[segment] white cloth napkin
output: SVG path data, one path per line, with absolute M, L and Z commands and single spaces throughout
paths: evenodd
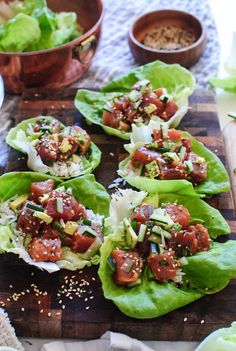
M 117 333 L 111 332 L 107 332 L 99 339 L 82 342 L 65 343 L 60 341 L 58 341 L 46 344 L 41 348 L 41 351 L 152 351 L 154 350 L 143 343 L 124 334 Z

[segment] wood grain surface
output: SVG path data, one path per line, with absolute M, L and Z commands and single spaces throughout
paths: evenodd
M 83 338 L 87 339 L 100 337 L 106 330 L 121 332 L 140 339 L 171 340 L 200 340 L 215 329 L 228 325 L 236 318 L 236 281 L 234 280 L 222 291 L 214 295 L 206 296 L 202 299 L 159 318 L 147 320 L 137 320 L 127 317 L 116 308 L 112 302 L 104 299 L 96 271 L 96 267 L 87 268 L 82 271 L 70 272 L 64 270 L 51 274 L 34 269 L 13 255 L 0 255 L 0 306 L 4 305 L 19 336 L 77 338 Z M 43 114 L 53 115 L 68 125 L 77 123 L 86 128 L 103 153 L 101 166 L 94 172 L 98 181 L 107 187 L 117 176 L 118 162 L 126 156 L 123 147 L 123 140 L 105 135 L 100 127 L 86 125 L 83 119 L 74 107 L 75 89 L 64 89 L 60 91 L 28 91 L 23 95 L 16 118 L 16 123 L 24 119 Z M 223 140 L 218 121 L 214 99 L 211 94 L 205 91 L 196 91 L 189 101 L 191 107 L 181 123 L 180 128 L 185 129 L 204 143 L 225 162 L 225 156 Z M 236 239 L 236 224 L 231 196 L 228 192 L 216 196 L 207 201 L 212 205 L 219 209 L 231 225 L 232 233 L 229 237 Z M 22 159 L 23 155 L 11 149 L 5 171 L 26 170 L 26 158 Z

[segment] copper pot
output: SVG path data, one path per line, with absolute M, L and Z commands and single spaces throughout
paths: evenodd
M 26 88 L 35 88 L 43 86 L 47 88 L 60 88 L 70 84 L 80 78 L 88 68 L 95 53 L 100 35 L 103 12 L 102 0 L 62 0 L 58 1 L 48 0 L 48 5 L 54 12 L 67 11 L 73 11 L 77 13 L 78 21 L 84 30 L 84 34 L 80 37 L 68 43 L 53 49 L 50 49 L 37 52 L 21 53 L 0 53 L 0 73 L 3 77 L 5 86 L 7 92 L 21 93 Z

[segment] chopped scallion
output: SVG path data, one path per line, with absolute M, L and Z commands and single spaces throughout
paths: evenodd
M 56 199 L 56 209 L 58 213 L 63 213 L 63 199 L 60 197 Z

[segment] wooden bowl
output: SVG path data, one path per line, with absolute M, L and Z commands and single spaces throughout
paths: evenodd
M 163 61 L 169 64 L 176 63 L 188 68 L 195 64 L 199 59 L 203 52 L 206 42 L 206 35 L 204 27 L 200 20 L 194 16 L 186 12 L 174 10 L 158 10 L 146 14 L 138 18 L 134 23 L 129 34 L 129 46 L 134 57 L 139 63 L 144 64 L 157 60 Z M 142 40 L 147 33 L 154 28 L 162 27 L 163 26 L 168 26 L 179 27 L 186 30 L 194 35 L 196 39 L 194 43 L 187 47 L 175 50 L 159 50 L 153 49 L 142 44 Z

